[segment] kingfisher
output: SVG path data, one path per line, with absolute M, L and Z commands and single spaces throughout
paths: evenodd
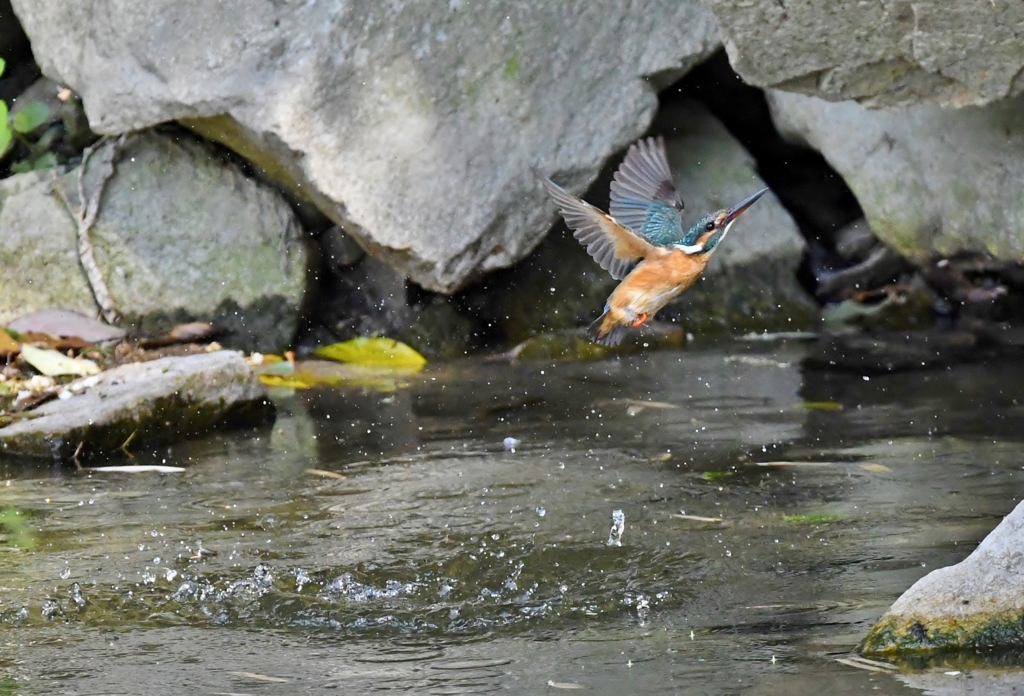
M 609 214 L 604 212 L 568 192 L 545 176 L 540 179 L 576 238 L 600 266 L 621 282 L 608 298 L 602 314 L 587 330 L 588 339 L 599 344 L 613 346 L 621 342 L 629 328 L 639 328 L 668 303 L 690 287 L 698 280 L 714 251 L 729 232 L 736 219 L 767 192 L 767 187 L 751 195 L 731 208 L 710 213 L 684 233 L 681 216 L 684 205 L 672 179 L 663 138 L 657 137 L 639 141 L 630 147 L 611 184 Z

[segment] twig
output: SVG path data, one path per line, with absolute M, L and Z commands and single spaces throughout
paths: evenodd
M 121 134 L 105 152 L 101 163 L 95 190 L 92 196 L 87 199 L 85 189 L 85 179 L 89 161 L 94 152 L 108 142 L 109 138 L 103 138 L 83 151 L 82 162 L 78 170 L 77 183 L 79 205 L 75 206 L 71 204 L 65 191 L 55 180 L 54 190 L 65 206 L 77 227 L 78 251 L 80 262 L 85 272 L 96 302 L 105 320 L 110 324 L 114 324 L 121 318 L 101 272 L 96 263 L 93 249 L 89 234 L 98 217 L 104 188 L 115 172 L 115 163 L 130 134 Z
M 128 437 L 124 443 L 120 446 L 120 450 L 125 454 L 130 457 L 132 457 L 132 455 L 127 448 L 137 435 L 138 429 L 135 429 Z
M 79 455 L 84 445 L 84 441 L 80 441 L 75 450 L 72 456 L 72 460 L 75 465 L 77 471 L 81 471 L 82 467 L 79 459 Z

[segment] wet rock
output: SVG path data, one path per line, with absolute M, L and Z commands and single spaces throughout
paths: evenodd
M 594 360 L 616 355 L 632 353 L 647 349 L 658 349 L 681 348 L 686 345 L 687 340 L 685 332 L 678 326 L 662 322 L 653 322 L 640 330 L 630 333 L 621 344 L 613 347 L 600 345 L 590 342 L 578 331 L 568 330 L 544 333 L 533 336 L 517 345 L 502 356 L 514 360 Z
M 1020 75 L 1024 65 L 1024 52 L 1014 28 L 1024 21 L 1024 7 L 983 2 L 931 0 L 916 2 L 891 0 L 875 3 L 785 3 L 769 0 L 738 3 L 727 0 L 707 0 L 720 23 L 726 48 L 737 72 L 750 84 L 810 94 L 832 100 L 856 99 L 874 106 L 919 104 L 925 100 L 947 106 L 984 104 L 1019 94 L 1024 88 Z
M 365 252 L 352 237 L 344 233 L 338 226 L 334 225 L 327 229 L 320 235 L 319 240 L 321 254 L 327 268 L 337 274 L 342 274 L 344 269 L 357 263 L 365 256 Z
M 860 646 L 862 653 L 871 654 L 948 649 L 965 649 L 1022 648 L 1024 643 L 1024 554 L 1021 550 L 1024 537 L 1024 503 L 1019 503 L 965 560 L 955 565 L 933 571 L 918 581 L 899 598 L 871 630 Z
M 235 150 L 295 196 L 312 202 L 367 249 L 427 289 L 450 293 L 478 275 L 516 263 L 540 241 L 555 217 L 530 169 L 536 165 L 578 192 L 594 179 L 605 160 L 644 132 L 657 109 L 656 91 L 716 49 L 718 29 L 709 11 L 695 1 L 488 4 L 448 2 L 390 5 L 332 0 L 299 6 L 160 0 L 146 6 L 91 0 L 70 13 L 60 1 L 15 0 L 14 5 L 45 74 L 81 93 L 94 130 L 113 135 L 176 119 Z
M 853 294 L 877 288 L 886 283 L 895 280 L 901 272 L 907 269 L 907 264 L 899 254 L 885 246 L 877 246 L 868 256 L 861 261 L 847 268 L 819 276 L 818 295 L 824 297 L 834 297 Z
M 880 243 L 867 222 L 863 217 L 841 228 L 835 235 L 835 250 L 840 259 L 847 263 L 854 264 L 865 260 L 868 256 Z
M 433 358 L 449 358 L 464 355 L 470 347 L 474 323 L 454 307 L 449 298 L 431 293 L 411 291 L 405 279 L 389 266 L 373 257 L 365 256 L 350 265 L 336 266 L 339 257 L 352 258 L 351 250 L 327 245 L 320 239 L 326 263 L 332 272 L 324 278 L 316 304 L 315 325 L 308 328 L 300 338 L 300 350 L 303 355 L 312 352 L 316 347 L 361 336 L 388 336 L 409 344 L 424 355 Z M 335 240 L 327 243 L 335 246 Z
M 833 103 L 811 97 L 774 91 L 767 94 L 775 123 L 784 136 L 799 140 L 820 151 L 853 190 L 875 235 L 911 261 L 923 265 L 935 257 L 974 253 L 996 267 L 1024 258 L 1024 198 L 1020 197 L 1019 180 L 1024 178 L 1024 96 L 985 107 L 948 111 L 929 105 L 898 112 L 871 111 L 853 102 Z
M 843 325 L 854 326 L 867 330 L 884 331 L 902 331 L 927 329 L 933 327 L 936 317 L 935 308 L 939 298 L 929 285 L 919 276 L 913 276 L 908 283 L 892 284 L 873 290 L 847 292 L 848 297 L 841 302 L 824 308 L 821 313 L 822 322 L 827 326 Z M 846 279 L 853 280 L 848 274 Z
M 659 318 L 676 318 L 688 331 L 722 331 L 739 332 L 805 328 L 813 322 L 817 307 L 798 284 L 795 274 L 806 245 L 796 226 L 775 197 L 769 193 L 741 217 L 707 267 L 704 278 L 659 314 Z M 595 320 L 617 283 L 589 257 L 581 245 L 563 228 L 549 236 L 537 252 L 512 273 L 492 280 L 491 288 L 500 288 L 494 312 L 505 336 L 519 342 L 536 333 L 572 328 Z M 756 174 L 754 160 L 714 117 L 694 101 L 675 105 L 660 116 L 656 127 L 664 133 L 674 178 L 685 204 L 684 225 L 695 224 L 705 213 L 731 206 L 765 185 Z M 600 182 L 592 199 L 596 205 L 605 205 L 608 183 Z
M 850 371 L 865 375 L 890 373 L 942 367 L 961 362 L 968 362 L 978 359 L 977 340 L 975 335 L 965 332 L 916 331 L 912 332 L 880 332 L 872 334 L 846 333 L 824 333 L 811 348 L 804 362 L 810 367 Z
M 207 321 L 226 331 L 222 342 L 229 346 L 272 353 L 287 348 L 295 335 L 304 296 L 307 271 L 307 249 L 293 211 L 277 192 L 252 180 L 191 136 L 177 137 L 148 132 L 128 140 L 100 200 L 99 216 L 90 234 L 98 266 L 127 328 L 136 334 L 163 335 L 180 322 Z M 96 305 L 78 257 L 75 224 L 54 189 L 60 186 L 76 207 L 79 169 L 62 174 L 52 171 L 16 175 L 0 182 L 0 265 L 6 270 L 0 279 L 0 324 L 31 310 L 59 307 L 95 316 Z M 112 142 L 95 153 L 84 182 L 87 198 L 97 190 L 99 165 Z
M 31 412 L 31 416 L 0 429 L 0 454 L 70 461 L 77 455 L 80 460 L 99 458 L 116 453 L 131 437 L 130 450 L 140 451 L 153 445 L 199 436 L 217 427 L 264 422 L 273 410 L 263 386 L 238 352 L 222 351 L 179 358 L 164 358 L 148 362 L 125 365 L 79 381 L 70 386 L 71 397 L 47 402 Z

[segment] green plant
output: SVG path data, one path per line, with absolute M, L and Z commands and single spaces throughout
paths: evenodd
M 6 103 L 0 99 L 0 158 L 5 156 L 16 138 L 23 142 L 30 153 L 29 157 L 12 166 L 12 172 L 16 173 L 55 166 L 57 157 L 46 151 L 51 142 L 40 142 L 33 145 L 23 137 L 46 122 L 52 112 L 46 103 L 36 101 L 30 102 L 23 107 L 12 117 Z M 6 68 L 5 61 L 0 57 L 0 77 Z

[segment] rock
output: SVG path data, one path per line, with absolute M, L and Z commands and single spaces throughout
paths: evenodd
M 577 330 L 568 330 L 538 334 L 527 339 L 500 356 L 511 360 L 570 361 L 596 360 L 615 355 L 623 355 L 649 349 L 679 349 L 686 345 L 687 339 L 684 331 L 676 325 L 655 321 L 628 335 L 622 344 L 612 347 L 596 344 L 589 341 Z
M 718 31 L 710 12 L 695 0 L 645 0 L 638 2 L 480 4 L 457 1 L 400 5 L 332 0 L 301 5 L 158 0 L 144 5 L 90 0 L 70 12 L 60 0 L 15 0 L 14 6 L 45 74 L 81 93 L 94 131 L 113 135 L 176 119 L 239 152 L 292 194 L 313 202 L 369 251 L 428 289 L 450 293 L 474 277 L 519 261 L 543 238 L 555 216 L 530 169 L 535 166 L 579 192 L 596 176 L 605 160 L 644 132 L 658 106 L 655 91 L 716 50 Z
M 833 100 L 856 99 L 872 106 L 920 104 L 924 100 L 947 106 L 984 104 L 1020 94 L 1023 88 L 1024 52 L 1015 28 L 1024 22 L 1024 7 L 1017 4 L 934 0 L 885 0 L 875 3 L 798 3 L 761 0 L 739 3 L 729 0 L 706 0 L 719 22 L 732 65 L 745 81 L 758 86 L 805 93 Z
M 1024 644 L 1021 628 L 1024 617 L 1024 553 L 1021 548 L 1024 537 L 1024 503 L 1019 503 L 965 560 L 955 565 L 933 571 L 918 581 L 898 599 L 867 635 L 860 647 L 861 652 L 871 654 L 948 649 L 976 649 L 1021 648 Z
M 840 229 L 835 235 L 835 241 L 836 253 L 842 261 L 851 264 L 856 264 L 865 260 L 878 245 L 878 240 L 864 218 L 860 218 Z
M 321 246 L 325 261 L 331 272 L 324 277 L 320 286 L 315 322 L 308 326 L 299 340 L 300 354 L 308 354 L 317 347 L 361 336 L 388 336 L 406 343 L 430 358 L 450 358 L 464 355 L 470 349 L 474 323 L 454 307 L 450 298 L 423 292 L 411 293 L 404 278 L 384 263 L 366 255 L 347 266 L 339 266 L 338 261 L 347 253 L 336 238 L 327 242 L 322 238 Z
M 708 330 L 738 332 L 804 328 L 812 323 L 817 308 L 797 282 L 795 274 L 806 245 L 795 224 L 773 195 L 768 194 L 740 218 L 705 270 L 705 278 L 659 313 L 659 318 L 675 318 L 689 330 L 700 333 Z M 519 342 L 538 332 L 556 331 L 590 323 L 598 316 L 616 282 L 588 256 L 582 246 L 565 231 L 552 234 L 532 257 L 505 277 L 493 279 L 492 286 L 501 287 L 493 311 L 507 338 Z M 674 178 L 685 204 L 684 225 L 694 225 L 705 213 L 731 206 L 765 185 L 756 174 L 754 161 L 714 117 L 693 101 L 675 106 L 660 116 L 655 128 L 667 134 L 666 145 Z M 607 196 L 608 184 L 603 180 L 596 187 L 599 196 Z M 605 207 L 605 201 L 594 197 L 594 203 Z
M 767 94 L 775 123 L 784 136 L 805 142 L 820 151 L 853 190 L 875 235 L 908 259 L 922 266 L 934 257 L 973 253 L 988 259 L 993 267 L 1019 261 L 1024 255 L 1024 198 L 1020 197 L 1019 182 L 1024 176 L 1024 97 L 978 108 L 949 111 L 930 105 L 899 112 L 871 111 L 853 102 L 833 103 L 810 97 L 774 91 Z
M 208 321 L 225 330 L 224 345 L 274 353 L 289 347 L 297 327 L 305 291 L 307 252 L 295 215 L 278 193 L 244 176 L 239 169 L 190 136 L 177 138 L 148 132 L 129 140 L 103 193 L 98 220 L 90 234 L 97 263 L 126 327 L 136 334 L 162 335 L 181 322 Z M 78 169 L 62 175 L 49 171 L 14 176 L 0 182 L 0 265 L 6 270 L 0 280 L 0 324 L 29 311 L 58 306 L 92 316 L 97 308 L 77 255 L 76 226 L 52 187 L 61 186 L 76 206 Z M 98 166 L 113 144 L 109 143 L 94 154 L 86 178 L 87 197 L 96 190 Z
M 115 453 L 132 437 L 130 449 L 137 451 L 159 444 L 198 436 L 220 426 L 263 422 L 272 411 L 265 388 L 237 352 L 221 351 L 213 353 L 124 365 L 72 384 L 69 388 L 74 394 L 71 398 L 49 401 L 31 412 L 32 418 L 17 421 L 0 430 L 0 455 L 48 458 L 61 461 L 73 460 L 77 450 L 79 459 L 98 458 Z
M 326 267 L 338 275 L 344 275 L 344 269 L 357 263 L 365 256 L 365 252 L 352 237 L 344 233 L 338 226 L 334 225 L 323 232 L 319 237 L 320 251 Z
M 852 333 L 823 333 L 810 350 L 804 361 L 806 367 L 849 371 L 864 375 L 881 374 L 945 367 L 958 363 L 975 361 L 981 358 L 976 336 L 966 332 L 912 331 L 880 331 L 867 335 Z
M 847 296 L 878 288 L 886 283 L 894 280 L 907 268 L 907 264 L 899 254 L 885 246 L 878 246 L 862 261 L 849 267 L 830 273 L 819 273 L 817 293 L 820 297 L 836 297 Z

